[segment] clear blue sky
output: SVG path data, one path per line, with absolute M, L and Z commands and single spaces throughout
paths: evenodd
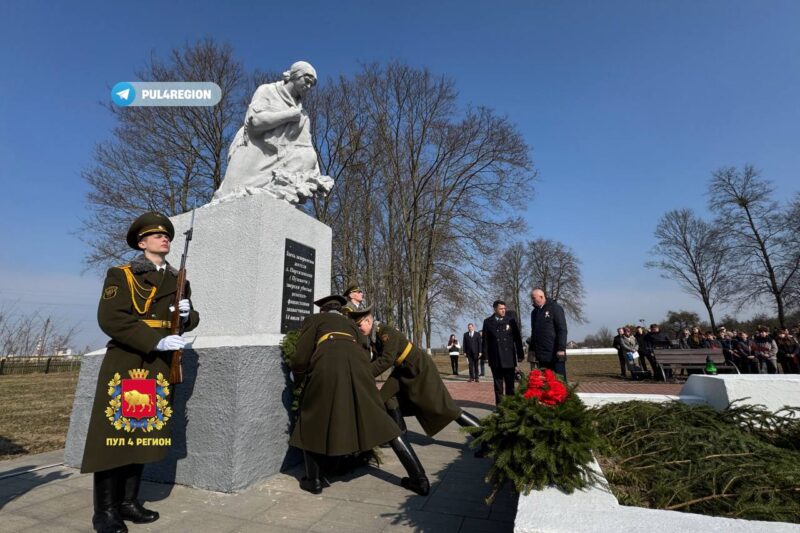
M 279 71 L 300 58 L 312 61 L 322 78 L 355 71 L 360 62 L 399 59 L 454 78 L 463 103 L 485 104 L 513 118 L 531 146 L 541 177 L 527 214 L 532 235 L 557 239 L 569 244 L 583 261 L 589 324 L 572 328 L 577 339 L 599 327 L 636 319 L 657 320 L 674 307 L 702 311 L 702 306 L 644 267 L 657 218 L 668 209 L 690 206 L 704 213 L 707 176 L 719 166 L 752 163 L 773 180 L 780 195 L 788 196 L 800 189 L 800 1 L 736 1 L 426 1 L 395 2 L 62 2 L 1 2 L 0 7 L 0 157 L 3 189 L 0 200 L 5 245 L 0 260 L 0 306 L 35 307 L 81 324 L 81 342 L 99 346 L 105 339 L 93 323 L 100 282 L 94 274 L 81 274 L 82 245 L 75 231 L 85 207 L 86 186 L 79 175 L 89 164 L 93 145 L 107 138 L 113 122 L 98 102 L 105 101 L 114 82 L 130 80 L 152 51 L 158 54 L 205 36 L 229 42 L 248 68 Z

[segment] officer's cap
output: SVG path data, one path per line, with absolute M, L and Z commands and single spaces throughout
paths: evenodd
M 131 225 L 128 231 L 126 239 L 129 246 L 135 250 L 139 250 L 138 243 L 141 239 L 147 235 L 160 233 L 168 235 L 171 241 L 173 240 L 175 232 L 174 226 L 166 216 L 156 212 L 148 212 L 138 217 Z
M 367 315 L 372 315 L 373 309 L 372 305 L 362 309 L 355 311 L 350 311 L 348 314 L 349 317 L 356 322 L 356 324 L 360 323 Z
M 343 294 L 346 298 L 351 292 L 358 292 L 362 291 L 361 286 L 356 283 L 350 283 L 352 284 L 348 285 Z
M 343 306 L 348 302 L 343 296 L 339 295 L 331 295 L 322 298 L 314 302 L 315 305 L 321 308 L 325 305 L 332 302 L 337 302 Z

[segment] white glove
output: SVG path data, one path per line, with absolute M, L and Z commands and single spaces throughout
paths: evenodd
M 190 301 L 187 299 L 183 299 L 179 301 L 178 306 L 180 316 L 184 319 L 188 319 L 190 313 L 191 307 Z
M 185 346 L 186 340 L 180 335 L 169 335 L 169 336 L 162 338 L 157 345 L 156 348 L 157 351 L 173 351 L 181 349 Z

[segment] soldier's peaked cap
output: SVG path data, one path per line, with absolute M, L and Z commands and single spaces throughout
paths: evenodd
M 169 236 L 170 240 L 174 240 L 175 229 L 168 217 L 156 212 L 147 212 L 137 218 L 131 225 L 128 231 L 126 239 L 129 246 L 135 250 L 139 250 L 138 243 L 141 239 L 147 235 L 159 233 L 165 234 Z
M 359 284 L 355 283 L 350 283 L 346 288 L 343 294 L 345 296 L 349 295 L 351 292 L 362 291 L 362 290 Z
M 350 311 L 348 314 L 349 317 L 357 323 L 361 322 L 365 317 L 373 313 L 373 306 L 371 305 L 362 309 L 354 311 Z
M 315 305 L 321 308 L 327 303 L 336 302 L 340 303 L 343 307 L 347 302 L 347 301 L 343 296 L 339 295 L 331 295 L 322 298 L 314 302 L 314 306 Z

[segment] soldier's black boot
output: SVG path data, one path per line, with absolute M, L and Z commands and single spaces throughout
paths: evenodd
M 473 415 L 464 411 L 460 411 L 462 412 L 456 420 L 456 423 L 463 427 L 480 427 L 480 421 Z M 485 444 L 481 444 L 480 448 L 473 454 L 477 458 L 483 458 L 487 452 L 487 448 Z
M 401 433 L 404 438 L 407 438 L 407 426 L 403 417 L 402 412 L 399 408 L 391 409 L 387 408 L 387 412 L 392 418 L 401 430 Z
M 130 521 L 137 524 L 150 523 L 159 519 L 159 513 L 145 508 L 141 504 L 138 499 L 138 495 L 141 483 L 143 465 L 139 464 L 132 464 L 123 467 L 121 476 L 122 500 L 119 506 L 119 513 L 123 520 Z
M 423 496 L 428 496 L 430 489 L 430 485 L 428 479 L 420 462 L 410 445 L 406 440 L 401 437 L 397 437 L 390 441 L 390 445 L 409 475 L 401 479 L 401 485 L 405 488 Z
M 117 469 L 112 469 L 94 473 L 94 485 L 93 489 L 94 509 L 94 514 L 92 519 L 93 529 L 99 533 L 126 533 L 128 530 L 118 512 L 119 501 L 118 482 L 116 477 Z
M 306 474 L 300 481 L 300 489 L 316 494 L 320 494 L 322 491 L 322 484 L 319 464 L 314 457 L 312 453 L 304 450 L 303 452 Z

